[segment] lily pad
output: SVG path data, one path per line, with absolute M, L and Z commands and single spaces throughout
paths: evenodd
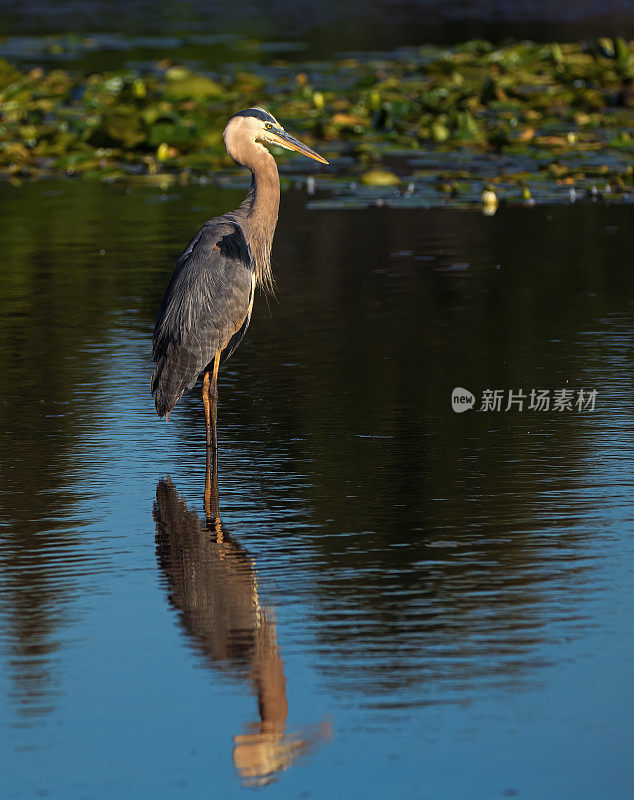
M 188 73 L 183 75 L 179 74 L 168 82 L 165 89 L 165 97 L 175 100 L 194 99 L 201 100 L 218 99 L 223 97 L 225 93 L 222 86 L 208 77 L 201 75 Z
M 105 110 L 99 125 L 89 138 L 90 143 L 99 147 L 120 144 L 127 148 L 133 148 L 147 139 L 147 133 L 137 110 L 131 106 L 119 106 Z
M 400 185 L 401 181 L 397 175 L 387 170 L 375 169 L 364 173 L 361 177 L 361 182 L 367 186 L 395 186 Z

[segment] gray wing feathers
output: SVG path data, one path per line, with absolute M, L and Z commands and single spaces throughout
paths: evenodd
M 224 347 L 242 326 L 248 313 L 251 287 L 252 265 L 251 253 L 240 226 L 229 219 L 219 218 L 205 224 L 192 240 L 177 262 L 157 318 L 153 341 L 153 357 L 156 363 L 151 386 L 159 416 L 171 411 L 183 392 L 193 387 L 200 372 L 212 362 L 216 351 Z

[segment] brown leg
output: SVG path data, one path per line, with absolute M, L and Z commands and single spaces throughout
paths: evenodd
M 218 388 L 217 384 L 220 359 L 220 349 L 215 354 L 212 377 L 210 382 L 209 391 L 211 403 L 212 436 L 212 440 L 214 464 L 217 464 L 217 410 Z
M 207 432 L 207 447 L 206 470 L 204 505 L 207 521 L 210 522 L 219 515 L 218 462 L 217 429 L 217 400 L 218 394 L 217 383 L 220 360 L 220 350 L 218 350 L 215 357 L 211 381 L 209 377 L 209 370 L 205 374 L 203 380 L 203 401 L 205 405 L 205 409 Z
M 207 448 L 211 448 L 211 438 L 210 415 L 210 405 L 209 386 L 210 382 L 209 371 L 206 371 L 203 376 L 202 389 L 202 398 L 205 412 L 206 432 L 206 438 Z

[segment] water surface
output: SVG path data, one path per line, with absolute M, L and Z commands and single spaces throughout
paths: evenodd
M 116 41 L 120 33 L 135 37 L 142 47 L 156 47 L 150 43 L 152 35 L 161 35 L 167 48 L 183 39 L 204 36 L 263 39 L 275 52 L 292 52 L 288 45 L 300 46 L 319 56 L 330 56 L 338 50 L 382 48 L 433 41 L 449 43 L 476 38 L 500 41 L 509 37 L 547 41 L 618 35 L 630 37 L 634 29 L 634 15 L 631 5 L 623 0 L 561 0 L 557 3 L 545 3 L 534 0 L 511 2 L 503 0 L 482 0 L 478 3 L 448 3 L 438 0 L 377 0 L 370 9 L 359 0 L 347 0 L 343 3 L 332 0 L 304 0 L 300 5 L 274 0 L 264 3 L 251 0 L 235 0 L 231 4 L 210 0 L 203 5 L 181 0 L 159 5 L 143 0 L 70 0 L 58 4 L 51 0 L 33 0 L 21 5 L 9 0 L 0 0 L 0 21 L 3 33 L 20 34 L 64 33 L 76 37 L 99 32 Z M 191 41 L 192 45 L 210 43 Z
M 504 207 L 491 219 L 474 210 L 308 209 L 304 191 L 285 192 L 274 252 L 277 297 L 257 300 L 250 332 L 220 376 L 220 523 L 207 529 L 203 518 L 204 426 L 198 393 L 183 398 L 168 425 L 155 418 L 149 392 L 152 322 L 176 256 L 202 221 L 239 203 L 239 190 L 191 186 L 164 193 L 69 181 L 0 187 L 0 365 L 3 385 L 0 423 L 0 697 L 5 791 L 9 798 L 238 797 L 254 786 L 271 798 L 390 796 L 421 798 L 625 798 L 631 795 L 633 471 L 631 207 L 590 204 L 538 208 Z M 484 389 L 597 389 L 595 411 L 452 412 L 453 387 L 467 387 L 479 400 Z

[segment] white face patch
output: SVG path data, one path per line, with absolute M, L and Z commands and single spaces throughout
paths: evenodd
M 276 145 L 281 144 L 273 132 L 273 129 L 283 130 L 282 126 L 277 122 L 273 123 L 260 120 L 255 117 L 243 116 L 236 116 L 230 120 L 224 133 L 225 143 L 234 136 L 238 136 L 245 141 L 249 139 L 254 142 Z
M 260 130 L 255 140 L 264 143 L 283 147 L 283 144 L 275 134 L 275 131 L 282 131 L 284 130 L 279 123 L 261 122 L 258 121 Z
M 275 132 L 284 132 L 283 126 L 267 111 L 259 107 L 253 107 L 235 115 L 230 119 L 224 133 L 225 144 L 229 153 L 241 164 L 239 155 L 241 148 L 246 142 L 250 141 L 260 146 L 265 145 L 279 146 L 288 149 Z

